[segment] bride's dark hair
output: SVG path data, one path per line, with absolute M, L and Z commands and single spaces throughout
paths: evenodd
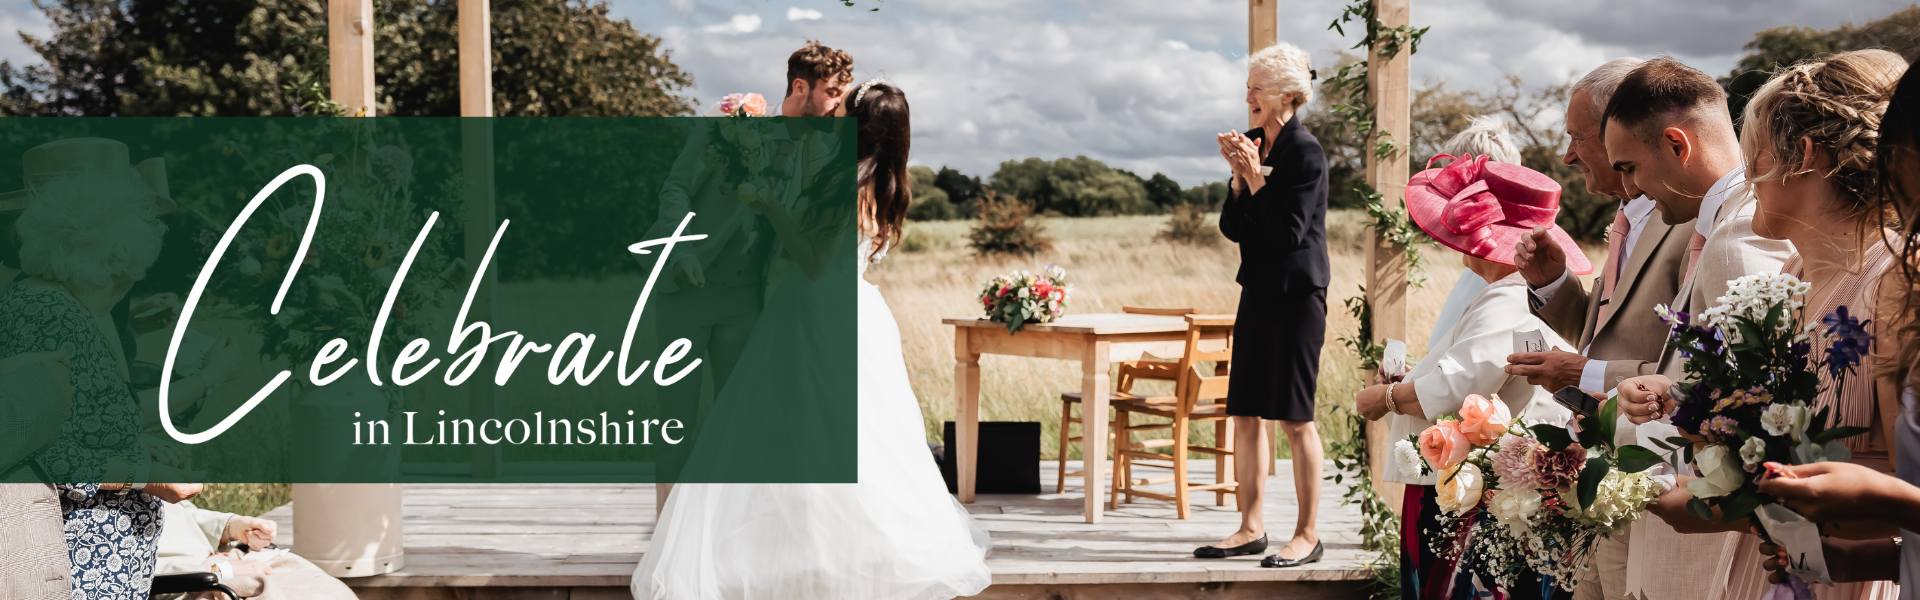
M 903 92 L 888 83 L 873 83 L 863 94 L 851 99 L 848 114 L 857 120 L 859 208 L 862 223 L 871 223 L 872 251 L 874 257 L 900 239 L 904 221 L 912 196 L 908 164 L 911 137 L 909 104 Z

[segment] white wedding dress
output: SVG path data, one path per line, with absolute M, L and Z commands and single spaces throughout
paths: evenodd
M 907 375 L 898 326 L 877 287 L 864 280 L 870 241 L 862 234 L 830 268 L 857 271 L 857 484 L 676 484 L 631 583 L 638 600 L 931 600 L 976 595 L 990 584 L 991 575 L 983 560 L 990 546 L 986 533 L 948 492 L 924 441 L 922 414 Z M 728 399 L 756 393 L 805 397 L 793 387 L 820 379 L 767 376 L 769 370 L 805 369 L 809 349 L 820 346 L 819 338 L 842 336 L 846 324 L 822 328 L 823 302 L 844 302 L 845 271 L 812 280 L 795 270 L 779 280 L 730 380 L 718 396 L 701 440 L 726 439 Z M 689 468 L 701 461 L 702 448 L 695 447 Z

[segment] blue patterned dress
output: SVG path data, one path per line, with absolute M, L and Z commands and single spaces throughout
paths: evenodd
M 121 377 L 110 348 L 88 312 L 67 294 L 13 283 L 0 293 L 0 356 L 43 351 L 65 351 L 69 357 L 73 395 L 71 412 L 54 444 L 37 459 L 55 482 L 99 482 L 104 478 L 107 464 L 115 459 L 137 466 L 149 458 L 139 439 L 143 417 L 138 402 Z M 128 491 L 99 492 L 100 483 L 58 483 L 72 568 L 73 600 L 147 600 L 156 562 L 157 540 L 162 528 L 161 500 L 148 494 Z

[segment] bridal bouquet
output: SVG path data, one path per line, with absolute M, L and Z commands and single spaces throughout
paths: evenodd
M 1873 341 L 1861 322 L 1843 307 L 1824 319 L 1831 344 L 1820 360 L 1810 360 L 1814 325 L 1802 325 L 1798 317 L 1808 285 L 1786 274 L 1744 276 L 1732 282 L 1728 294 L 1698 318 L 1660 306 L 1660 316 L 1674 328 L 1668 345 L 1683 354 L 1687 383 L 1672 390 L 1677 403 L 1671 424 L 1700 439 L 1672 438 L 1654 443 L 1697 465 L 1703 476 L 1689 482 L 1691 512 L 1710 519 L 1710 507 L 1721 508 L 1724 521 L 1743 518 L 1773 499 L 1757 491 L 1756 482 L 1765 462 L 1800 464 L 1851 458 L 1841 439 L 1867 432 L 1864 427 L 1827 427 L 1831 408 L 1812 408 L 1823 387 L 1819 374 L 1824 369 L 1839 387 Z M 1703 439 L 1705 447 L 1695 450 L 1693 444 Z
M 1396 443 L 1396 455 L 1402 469 L 1410 475 L 1438 474 L 1436 503 L 1442 510 L 1440 535 L 1434 536 L 1435 554 L 1456 558 L 1480 579 L 1511 587 L 1525 570 L 1552 577 L 1560 588 L 1571 591 L 1597 540 L 1626 528 L 1661 491 L 1643 471 L 1659 461 L 1652 452 L 1628 447 L 1615 448 L 1612 441 L 1616 402 L 1609 399 L 1598 416 L 1581 418 L 1573 429 L 1544 423 L 1528 426 L 1511 416 L 1509 408 L 1497 398 L 1470 395 L 1457 415 L 1445 415 L 1416 437 Z
M 710 116 L 719 116 L 713 123 L 713 135 L 709 135 L 708 158 L 718 168 L 720 175 L 720 189 L 723 193 L 736 196 L 743 203 L 772 196 L 772 188 L 768 181 L 782 176 L 785 171 L 772 167 L 771 141 L 778 118 L 766 120 L 766 100 L 757 93 L 736 93 L 725 96 Z
M 1683 354 L 1687 383 L 1673 388 L 1677 406 L 1670 422 L 1688 435 L 1653 441 L 1673 458 L 1695 464 L 1702 475 L 1688 482 L 1690 512 L 1710 521 L 1717 507 L 1723 522 L 1755 516 L 1772 537 L 1796 536 L 1806 522 L 1757 489 L 1767 462 L 1798 464 L 1850 460 L 1850 452 L 1840 440 L 1869 431 L 1864 427 L 1828 426 L 1831 408 L 1814 408 L 1824 387 L 1820 374 L 1825 371 L 1838 391 L 1874 340 L 1861 321 L 1842 307 L 1823 319 L 1829 344 L 1821 359 L 1811 360 L 1815 324 L 1802 324 L 1798 316 L 1809 285 L 1787 274 L 1748 275 L 1733 281 L 1717 305 L 1697 317 L 1660 306 L 1660 316 L 1673 327 L 1668 346 Z M 1826 580 L 1825 566 L 1805 572 L 1813 578 Z M 1795 539 L 1778 540 L 1794 552 Z M 1818 556 L 1816 529 L 1811 540 Z
M 1065 271 L 1059 267 L 1050 265 L 1037 275 L 1023 270 L 1003 275 L 987 282 L 978 297 L 989 320 L 1005 324 L 1010 333 L 1016 333 L 1027 323 L 1045 323 L 1054 321 L 1065 314 L 1065 303 L 1071 296 L 1072 286 L 1065 281 Z

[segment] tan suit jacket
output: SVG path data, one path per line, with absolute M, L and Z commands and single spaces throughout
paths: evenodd
M 1652 515 L 1643 515 L 1633 526 L 1630 535 L 1626 590 L 1644 592 L 1648 600 L 1685 600 L 1708 597 L 1717 585 L 1725 587 L 1724 577 L 1701 577 L 1701 573 L 1717 573 L 1732 559 L 1727 554 L 1740 534 L 1680 534 Z M 1696 314 L 1717 303 L 1717 299 L 1726 293 L 1729 281 L 1746 275 L 1778 273 L 1792 251 L 1791 243 L 1759 237 L 1752 229 L 1757 205 L 1748 186 L 1741 184 L 1723 204 L 1707 237 L 1692 276 L 1682 283 L 1680 291 L 1669 306 L 1675 310 Z M 1662 350 L 1656 371 L 1679 381 L 1684 361 L 1674 351 Z
M 1688 244 L 1694 230 L 1694 221 L 1673 225 L 1667 224 L 1656 214 L 1647 219 L 1621 271 L 1612 302 L 1616 305 L 1603 321 L 1598 318 L 1602 300 L 1598 283 L 1589 291 L 1577 277 L 1570 277 L 1535 314 L 1566 339 L 1577 339 L 1589 358 L 1607 361 L 1604 382 L 1610 387 L 1615 380 L 1653 373 L 1653 362 L 1662 354 L 1669 328 L 1655 315 L 1654 306 L 1671 302 L 1677 295 L 1684 272 Z
M 61 507 L 55 488 L 38 480 L 34 470 L 20 463 L 55 440 L 68 414 L 68 404 L 59 398 L 65 392 L 59 379 L 43 367 L 34 366 L 0 375 L 0 473 L 6 476 L 0 479 L 0 600 L 66 600 L 72 596 L 69 575 L 71 568 L 64 534 Z
M 1780 273 L 1785 262 L 1794 252 L 1791 242 L 1763 238 L 1754 232 L 1753 221 L 1758 206 L 1748 186 L 1741 185 L 1720 209 L 1719 217 L 1706 240 L 1692 278 L 1685 282 L 1669 306 L 1675 311 L 1698 315 L 1718 303 L 1718 298 L 1726 294 L 1732 280 L 1748 275 Z M 1657 371 L 1679 382 L 1684 360 L 1671 350 L 1662 350 Z

